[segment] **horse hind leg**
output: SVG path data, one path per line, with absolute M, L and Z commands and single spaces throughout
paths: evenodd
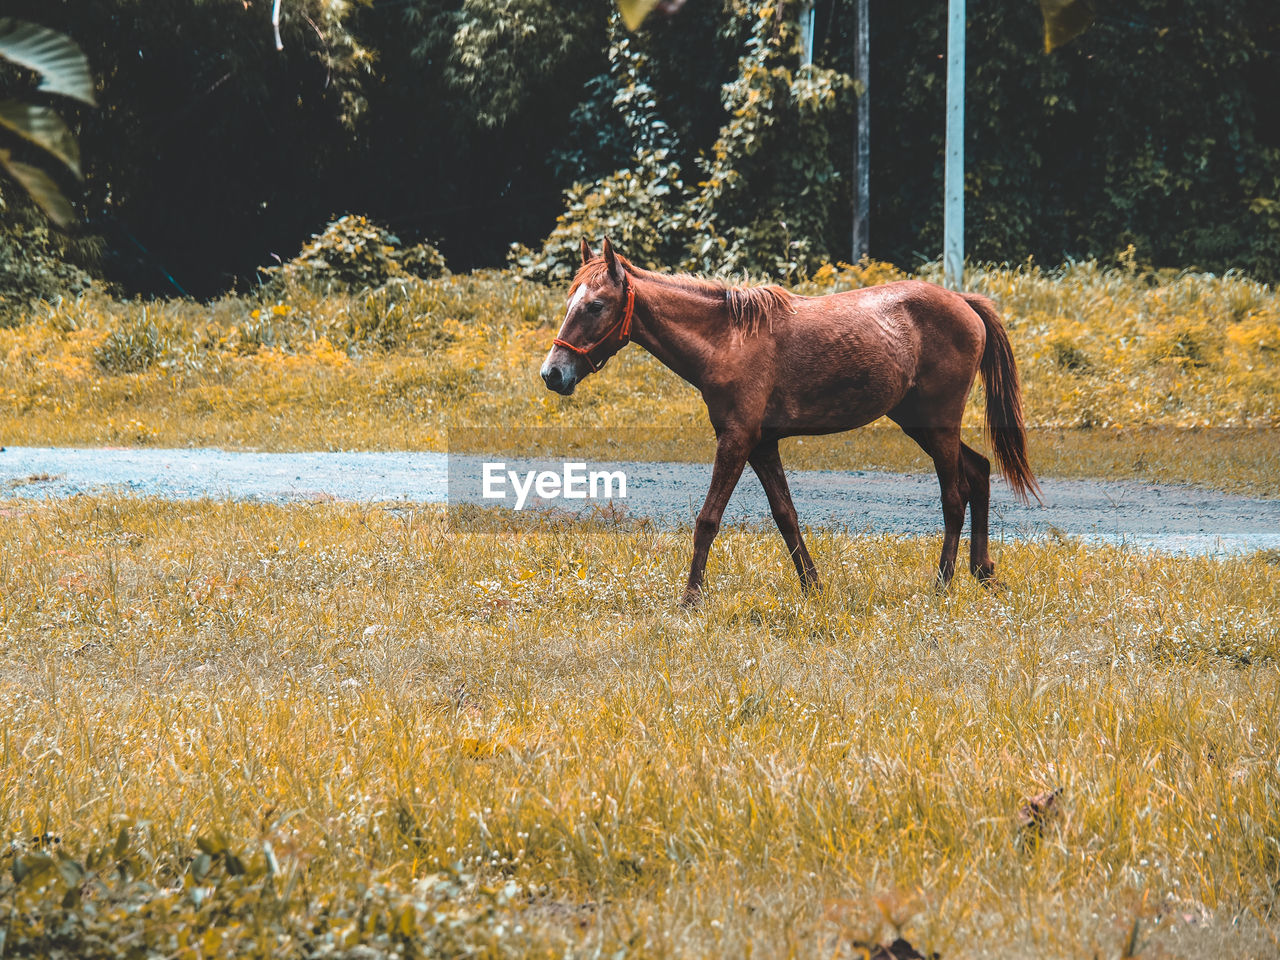
M 962 461 L 959 427 L 925 428 L 904 423 L 894 416 L 895 420 L 910 437 L 932 458 L 939 481 L 944 521 L 944 541 L 939 561 L 938 574 L 939 585 L 945 587 L 954 575 L 960 537 L 970 496 L 969 475 Z
M 970 521 L 970 572 L 983 584 L 994 583 L 995 566 L 989 555 L 990 460 L 963 443 L 961 443 L 961 455 L 968 482 Z

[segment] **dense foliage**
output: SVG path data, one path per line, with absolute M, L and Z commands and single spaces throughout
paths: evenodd
M 75 221 L 75 214 L 55 179 L 43 166 L 31 163 L 32 159 L 56 167 L 63 177 L 81 178 L 78 143 L 55 108 L 20 98 L 0 99 L 0 168 L 11 185 L 16 185 L 57 225 L 66 229 Z M 0 19 L 0 64 L 13 75 L 25 71 L 47 97 L 67 97 L 94 106 L 94 81 L 84 54 L 72 38 L 40 25 L 5 17 Z
M 798 68 L 794 1 L 740 0 L 688 4 L 675 16 L 627 34 L 605 4 L 576 0 L 284 0 L 281 51 L 275 50 L 268 0 L 10 0 L 5 11 L 68 33 L 85 49 L 99 84 L 99 107 L 64 111 L 80 140 L 86 183 L 79 195 L 85 233 L 103 238 L 101 270 L 128 290 L 206 295 L 256 281 L 257 268 L 288 255 L 325 223 L 347 213 L 368 215 L 411 243 L 431 237 L 456 268 L 501 263 L 516 242 L 518 265 L 529 275 L 558 277 L 579 232 L 611 232 L 640 261 L 791 276 L 849 254 L 853 7 L 838 0 L 818 2 L 816 68 Z M 1280 263 L 1280 129 L 1267 120 L 1266 100 L 1280 84 L 1280 20 L 1264 0 L 1189 5 L 1157 0 L 1103 6 L 1089 31 L 1046 56 L 1038 6 L 1026 0 L 974 5 L 968 25 L 968 249 L 973 258 L 1017 261 L 1109 256 L 1133 243 L 1138 261 L 1219 271 L 1233 267 L 1274 280 Z M 940 247 L 945 3 L 872 5 L 872 255 L 910 268 Z M 28 93 L 31 79 L 9 69 L 0 86 Z M 11 202 L 0 213 L 5 230 L 24 213 Z
M 1243 0 L 1198 4 L 1152 0 L 1097 4 L 1102 14 L 1092 27 L 1069 45 L 1047 57 L 1036 48 L 1043 27 L 1035 4 L 1004 1 L 969 5 L 966 135 L 966 237 L 970 258 L 1016 260 L 1031 255 L 1048 263 L 1086 254 L 1105 256 L 1134 244 L 1140 261 L 1221 271 L 1234 266 L 1271 281 L 1280 276 L 1280 133 L 1268 106 L 1280 84 L 1280 21 L 1273 4 Z M 916 3 L 876 10 L 872 31 L 873 253 L 902 262 L 918 251 L 933 258 L 941 243 L 941 142 L 944 93 L 945 3 Z M 832 63 L 850 70 L 852 24 L 837 17 L 825 48 Z
M 94 285 L 91 275 L 76 263 L 93 264 L 96 258 L 97 244 L 91 239 L 70 238 L 50 228 L 45 219 L 14 185 L 9 184 L 7 189 L 0 185 L 0 214 L 3 218 L 3 227 L 0 231 L 0 326 L 18 322 L 30 303 L 36 301 L 56 302 L 64 296 L 76 296 Z
M 517 244 L 511 256 L 526 278 L 566 280 L 577 263 L 579 237 L 610 235 L 637 262 L 653 265 L 678 265 L 706 272 L 747 272 L 795 279 L 838 257 L 842 247 L 840 207 L 842 154 L 830 134 L 842 116 L 842 96 L 852 88 L 844 74 L 810 65 L 799 67 L 797 32 L 776 6 L 739 4 L 735 22 L 752 26 L 734 79 L 722 87 L 723 122 L 710 149 L 684 161 L 697 169 L 696 185 L 682 180 L 680 139 L 656 102 L 650 58 L 628 38 L 617 37 L 609 50 L 616 80 L 613 103 L 625 121 L 635 153 L 627 166 L 591 184 L 577 183 L 567 194 L 567 208 L 538 255 Z

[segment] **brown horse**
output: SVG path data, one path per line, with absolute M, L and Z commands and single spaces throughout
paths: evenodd
M 693 556 L 683 602 L 698 600 L 709 549 L 745 464 L 750 463 L 764 487 L 772 512 L 805 589 L 819 585 L 817 572 L 803 540 L 777 447 L 780 438 L 846 431 L 888 415 L 933 459 L 940 485 L 945 531 L 938 576 L 944 586 L 952 578 L 967 505 L 971 516 L 970 569 L 982 582 L 992 579 L 995 567 L 988 553 L 989 460 L 961 441 L 961 419 L 976 374 L 981 372 L 986 390 L 987 434 L 1000 469 L 1019 498 L 1040 494 L 1027 460 L 1019 381 L 1009 341 L 991 302 L 983 296 L 957 293 L 926 282 L 906 281 L 819 297 L 801 297 L 776 286 L 736 287 L 688 276 L 666 275 L 638 268 L 616 253 L 607 238 L 599 257 L 582 241 L 582 265 L 572 285 L 566 317 L 540 372 L 547 388 L 566 396 L 632 339 L 701 392 L 718 440 L 710 488 L 696 522 Z

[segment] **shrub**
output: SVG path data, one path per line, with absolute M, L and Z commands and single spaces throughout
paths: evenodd
M 1150 339 L 1148 349 L 1151 360 L 1156 363 L 1166 362 L 1194 367 L 1207 367 L 1213 365 L 1221 356 L 1225 337 L 1222 331 L 1203 321 L 1198 322 L 1180 320 L 1162 325 Z
M 1053 360 L 1057 366 L 1065 370 L 1077 372 L 1083 372 L 1089 370 L 1091 365 L 1088 355 L 1075 341 L 1069 333 L 1061 331 L 1051 335 L 1045 343 Z
M 134 373 L 146 370 L 165 355 L 171 347 L 172 339 L 168 331 L 162 329 L 149 315 L 149 311 L 145 307 L 139 315 L 126 317 L 108 334 L 94 352 L 95 361 L 107 373 Z
M 759 15 L 739 67 L 739 77 L 724 87 L 722 97 L 726 120 L 712 149 L 700 161 L 699 191 L 690 200 L 686 216 L 693 221 L 695 237 L 683 266 L 701 272 L 741 272 L 795 282 L 830 261 L 837 246 L 834 227 L 848 191 L 837 171 L 832 127 L 847 130 L 843 106 L 853 83 L 845 74 L 813 66 L 794 69 L 794 35 L 779 30 L 767 6 Z
M 428 279 L 443 275 L 447 270 L 444 258 L 434 247 L 424 243 L 403 249 L 398 237 L 363 216 L 345 215 L 329 223 L 322 232 L 314 235 L 295 258 L 279 266 L 264 268 L 262 272 L 268 279 L 268 287 L 280 282 L 299 283 L 328 291 L 375 288 L 396 277 L 411 276 Z
M 434 279 L 446 274 L 448 270 L 444 256 L 432 244 L 420 243 L 404 249 L 397 255 L 393 254 L 401 270 L 405 273 L 421 279 Z
M 566 209 L 538 252 L 517 244 L 510 253 L 513 268 L 524 278 L 552 283 L 568 282 L 580 264 L 580 239 L 587 236 L 593 244 L 606 235 L 636 264 L 653 268 L 682 262 L 686 237 L 679 209 L 672 209 L 683 192 L 679 166 L 668 159 L 667 150 L 637 153 L 632 167 L 620 170 L 592 184 L 576 184 L 566 194 Z
M 74 297 L 90 289 L 95 284 L 90 274 L 67 258 L 68 253 L 81 253 L 91 256 L 96 248 L 96 240 L 80 241 L 76 244 L 81 250 L 68 250 L 69 242 L 52 234 L 45 223 L 23 214 L 21 210 L 15 215 L 8 215 L 0 226 L 0 326 L 13 326 L 32 304 L 42 301 L 58 303 L 66 296 Z M 13 199 L 0 194 L 0 208 Z

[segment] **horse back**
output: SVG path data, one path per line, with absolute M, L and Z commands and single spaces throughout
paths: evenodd
M 966 394 L 977 372 L 986 337 L 982 321 L 958 293 L 921 281 L 904 281 L 818 297 L 796 298 L 791 316 L 771 326 L 769 347 L 773 383 L 769 418 L 781 423 L 807 422 L 819 432 L 848 429 L 873 421 L 901 405 L 913 392 Z

